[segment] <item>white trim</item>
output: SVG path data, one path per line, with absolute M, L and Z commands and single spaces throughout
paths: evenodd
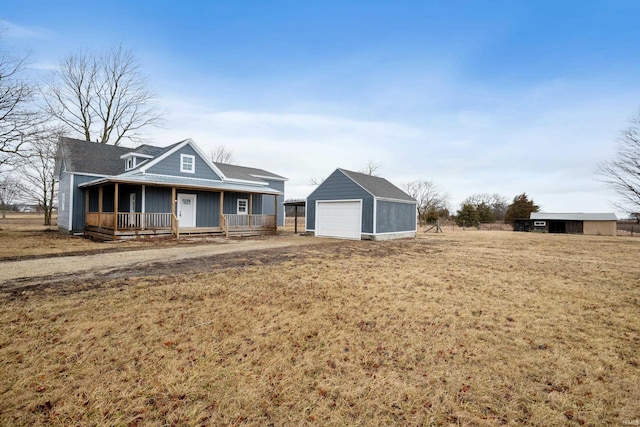
M 183 173 L 188 173 L 195 174 L 195 156 L 193 155 L 181 153 L 180 156 L 180 172 Z M 191 161 L 191 169 L 187 169 L 183 166 L 185 166 L 185 160 L 187 160 L 188 159 L 192 160 Z
M 283 182 L 288 181 L 288 178 L 278 177 L 266 176 L 254 174 L 248 174 L 250 175 L 257 178 L 268 179 L 276 181 L 281 181 Z
M 368 190 L 356 181 L 343 171 L 343 170 L 339 168 L 335 170 L 337 170 L 339 171 L 345 176 L 349 179 L 355 184 L 361 188 L 370 195 L 375 198 L 376 197 L 375 194 L 374 194 Z
M 106 177 L 105 175 L 101 174 L 90 173 L 80 172 L 65 172 L 68 173 L 71 175 L 80 175 L 87 176 L 98 177 L 102 178 Z
M 177 197 L 177 199 L 178 211 L 180 208 L 180 204 L 181 198 L 185 199 L 189 199 L 193 201 L 192 207 L 193 211 L 192 220 L 193 226 L 191 227 L 196 227 L 197 221 L 197 214 L 196 216 L 197 208 L 197 196 L 196 194 L 186 193 L 178 193 L 176 197 Z M 182 223 L 179 227 L 183 227 Z
M 136 168 L 136 158 L 134 157 L 130 157 L 132 158 L 127 158 L 125 161 L 125 170 L 128 171 Z M 131 166 L 130 167 L 129 162 L 131 162 Z
M 374 234 L 377 234 L 377 199 L 375 196 L 373 199 L 373 225 L 372 229 Z
M 215 173 L 224 181 L 226 177 L 219 168 L 212 163 L 192 139 L 188 138 L 178 144 L 170 150 L 157 157 L 139 170 L 144 173 L 151 167 L 155 165 L 168 157 L 181 149 L 186 145 L 190 145 L 194 150 L 201 158 L 212 170 Z
M 243 193 L 249 193 L 275 195 L 282 195 L 285 193 L 262 184 L 261 188 L 230 188 L 220 187 L 216 185 L 241 185 L 243 184 L 226 181 L 217 181 L 202 178 L 188 177 L 178 175 L 144 174 L 145 177 L 151 177 L 151 180 L 137 180 L 135 175 L 129 175 L 127 176 L 123 175 L 107 176 L 100 175 L 99 179 L 83 183 L 78 187 L 83 188 L 101 183 L 113 182 L 117 182 L 136 185 L 157 185 L 166 186 L 189 187 L 213 191 L 223 191 Z M 159 177 L 174 178 L 182 180 L 201 181 L 203 184 L 195 183 L 173 182 L 154 182 L 152 177 Z
M 125 159 L 129 157 L 138 157 L 142 158 L 151 159 L 153 158 L 153 156 L 145 154 L 137 153 L 134 151 L 123 154 L 123 155 L 120 156 L 121 159 Z
M 358 230 L 360 237 L 357 239 L 361 239 L 362 233 L 362 223 L 363 203 L 363 199 L 337 199 L 333 200 L 316 200 L 315 205 L 315 219 L 314 217 L 315 222 L 314 227 L 315 225 L 314 234 L 317 237 L 334 237 L 332 236 L 324 236 L 318 235 L 318 205 L 321 203 L 327 203 L 346 202 L 344 203 L 358 202 L 360 209 L 359 221 Z
M 73 212 L 73 208 L 74 180 L 74 176 L 75 175 L 71 174 L 70 179 L 70 185 L 69 206 L 69 226 L 68 231 L 72 231 Z
M 417 205 L 417 201 L 409 200 L 396 199 L 392 198 L 387 198 L 377 197 L 375 198 L 381 201 L 393 202 L 400 203 L 413 204 Z
M 249 199 L 242 198 L 238 198 L 237 200 L 236 209 L 236 214 L 241 215 L 245 215 L 249 214 Z M 243 201 L 246 203 L 246 211 L 244 212 L 240 212 L 240 202 Z
M 144 229 L 145 227 L 145 222 L 146 204 L 146 185 L 143 184 L 141 190 L 141 214 L 142 212 L 141 219 L 141 228 Z
M 372 234 L 374 233 L 362 233 L 363 239 L 368 240 L 372 240 L 376 241 L 381 240 L 388 240 L 396 238 L 415 238 L 417 231 L 400 231 L 396 232 L 391 232 Z
M 240 179 L 226 178 L 222 181 L 220 182 L 225 182 L 245 184 L 245 183 L 259 185 L 264 186 L 268 186 L 268 183 L 259 181 L 253 181 Z

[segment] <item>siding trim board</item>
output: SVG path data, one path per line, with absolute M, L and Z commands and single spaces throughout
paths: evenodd
M 73 225 L 72 223 L 73 217 L 72 212 L 73 214 L 73 191 L 70 191 L 69 198 L 69 225 L 68 229 L 71 230 Z M 70 179 L 70 189 L 74 189 L 74 176 L 75 175 L 71 174 Z

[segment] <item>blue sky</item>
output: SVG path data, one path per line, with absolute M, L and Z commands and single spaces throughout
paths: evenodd
M 640 29 L 637 24 L 640 1 L 487 1 L 479 2 L 420 1 L 160 2 L 80 2 L 24 1 L 5 4 L 0 11 L 0 24 L 6 28 L 1 42 L 16 52 L 29 52 L 34 73 L 46 74 L 64 55 L 84 49 L 102 49 L 120 44 L 135 51 L 167 117 L 164 127 L 147 132 L 151 142 L 163 146 L 191 136 L 206 152 L 221 144 L 233 151 L 237 163 L 264 168 L 288 177 L 286 198 L 304 197 L 313 189 L 309 179 L 325 177 L 338 167 L 359 171 L 369 160 L 382 164 L 380 174 L 398 185 L 416 179 L 430 179 L 449 194 L 454 212 L 465 197 L 475 193 L 499 193 L 510 199 L 525 191 L 546 211 L 614 211 L 615 194 L 599 182 L 593 171 L 598 161 L 614 156 L 616 137 L 640 107 Z

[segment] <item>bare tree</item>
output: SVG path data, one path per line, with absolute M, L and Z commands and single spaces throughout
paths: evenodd
M 507 199 L 503 196 L 497 193 L 492 194 L 486 193 L 481 193 L 477 194 L 474 194 L 466 199 L 461 203 L 464 205 L 469 205 L 473 207 L 477 210 L 481 222 L 485 222 L 499 220 L 504 220 L 508 205 Z
M 440 212 L 448 210 L 448 194 L 441 191 L 434 182 L 426 180 L 418 180 L 403 184 L 403 190 L 417 201 L 418 216 L 421 226 L 430 220 L 438 217 Z
M 381 169 L 382 165 L 383 164 L 375 162 L 371 159 L 367 161 L 367 162 L 360 170 L 359 172 L 369 175 L 374 176 L 378 176 L 377 172 Z
M 17 58 L 0 51 L 0 167 L 10 163 L 18 157 L 33 134 L 35 128 L 40 120 L 33 103 L 34 99 L 34 87 L 23 79 L 27 57 Z
M 631 123 L 629 127 L 622 132 L 617 141 L 618 145 L 616 155 L 614 159 L 609 161 L 604 161 L 597 166 L 597 172 L 602 178 L 604 182 L 618 193 L 620 200 L 615 206 L 633 215 L 640 211 L 640 110 L 637 115 L 631 119 Z
M 327 178 L 321 177 L 312 177 L 309 179 L 309 183 L 314 186 L 318 186 Z
M 210 159 L 212 162 L 219 163 L 231 164 L 235 161 L 233 153 L 229 150 L 223 145 L 217 147 L 212 151 L 210 153 Z
M 44 213 L 44 225 L 51 225 L 52 214 L 54 205 L 57 195 L 57 182 L 55 179 L 55 163 L 59 137 L 62 133 L 61 129 L 57 128 L 50 128 L 40 134 L 30 145 L 30 155 L 23 160 L 18 169 L 23 178 L 23 192 L 25 196 L 38 204 Z
M 146 127 L 159 125 L 161 117 L 157 111 L 155 95 L 147 88 L 146 80 L 140 72 L 137 60 L 132 52 L 119 46 L 100 54 L 89 52 L 69 55 L 61 62 L 58 70 L 52 75 L 43 92 L 46 112 L 65 125 L 68 130 L 81 135 L 87 140 L 118 145 L 127 140 L 137 142 L 143 140 L 141 132 Z
M 20 180 L 14 176 L 10 174 L 4 174 L 0 179 L 0 202 L 2 209 L 2 219 L 6 218 L 6 213 L 9 206 L 13 204 L 16 199 L 22 191 Z

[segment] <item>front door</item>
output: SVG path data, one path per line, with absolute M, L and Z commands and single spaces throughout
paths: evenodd
M 190 228 L 196 226 L 196 195 L 192 194 L 178 194 L 178 216 L 179 224 L 180 228 Z

